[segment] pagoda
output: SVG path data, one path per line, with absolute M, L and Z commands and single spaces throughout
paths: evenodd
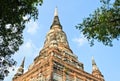
M 18 69 L 17 73 L 14 75 L 13 80 L 14 81 L 105 81 L 103 76 L 98 67 L 96 63 L 93 57 L 92 60 L 92 73 L 89 73 L 84 70 L 84 65 L 78 59 L 78 58 L 73 52 L 70 48 L 69 45 L 66 34 L 65 33 L 61 24 L 58 15 L 58 11 L 56 7 L 55 9 L 54 16 L 52 26 L 51 24 L 50 29 L 47 34 L 46 37 L 43 48 L 42 49 L 39 53 L 37 57 L 35 58 L 33 63 L 32 63 L 28 69 L 28 71 L 24 73 L 24 63 L 25 59 L 23 59 L 23 61 L 21 65 Z

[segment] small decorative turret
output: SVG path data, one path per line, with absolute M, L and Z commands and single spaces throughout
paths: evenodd
M 24 72 L 24 68 L 25 56 L 20 66 L 17 71 L 18 72 L 14 75 L 13 79 L 18 77 L 22 75 Z
M 96 63 L 94 59 L 94 57 L 92 57 L 92 75 L 96 77 L 102 79 L 100 80 L 104 81 L 104 77 L 101 73 L 99 69 L 96 64 Z

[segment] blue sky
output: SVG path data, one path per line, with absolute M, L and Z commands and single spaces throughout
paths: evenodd
M 78 56 L 80 63 L 81 61 L 84 65 L 84 69 L 91 74 L 92 68 L 91 58 L 93 55 L 97 64 L 97 65 L 104 76 L 105 80 L 106 81 L 120 81 L 119 75 L 120 77 L 119 69 L 120 65 L 119 61 L 120 53 L 119 55 L 120 46 L 119 48 L 120 44 L 119 41 L 114 40 L 113 42 L 114 46 L 112 47 L 105 46 L 101 43 L 95 42 L 95 45 L 92 47 L 90 47 L 89 43 L 75 27 L 77 24 L 81 23 L 84 18 L 89 16 L 89 14 L 93 12 L 96 8 L 100 6 L 99 0 L 70 0 L 44 0 L 44 2 L 42 6 L 38 7 L 39 9 L 39 18 L 35 22 L 32 20 L 28 23 L 26 23 L 26 27 L 23 34 L 24 34 L 24 43 L 20 48 L 20 49 L 13 57 L 17 62 L 18 63 L 16 67 L 15 68 L 17 69 L 21 63 L 21 62 L 25 55 L 26 58 L 25 63 L 25 69 L 27 72 L 27 69 L 34 59 L 39 53 L 40 49 L 43 47 L 46 35 L 49 30 L 52 23 L 54 14 L 54 10 L 57 5 L 58 9 L 58 13 L 60 21 L 67 36 L 67 37 L 70 47 L 74 53 L 75 54 Z M 16 72 L 11 72 L 8 77 L 6 77 L 4 81 L 12 81 L 12 78 L 15 73 Z

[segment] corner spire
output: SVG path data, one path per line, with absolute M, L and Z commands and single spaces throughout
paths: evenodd
M 54 17 L 53 22 L 50 28 L 51 29 L 57 27 L 61 29 L 62 29 L 62 27 L 60 23 L 58 15 L 58 10 L 56 6 L 54 13 Z
M 22 62 L 20 66 L 17 71 L 18 72 L 14 75 L 13 79 L 14 79 L 20 76 L 24 73 L 24 67 L 25 57 L 24 57 Z
M 24 57 L 20 67 L 24 68 L 25 57 Z
M 101 79 L 103 81 L 104 81 L 104 77 L 101 73 L 99 69 L 96 64 L 95 59 L 94 61 L 94 57 L 92 57 L 92 75 L 97 77 Z
M 97 66 L 93 56 L 92 57 L 92 71 L 99 70 Z

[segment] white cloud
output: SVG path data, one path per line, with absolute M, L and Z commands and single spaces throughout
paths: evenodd
M 36 33 L 39 28 L 38 25 L 38 23 L 33 21 L 29 21 L 31 22 L 28 22 L 27 27 L 27 33 L 32 34 L 32 35 Z
M 33 47 L 31 46 L 35 46 L 34 45 L 30 39 L 29 41 L 28 41 L 24 44 L 24 48 L 27 49 L 31 49 Z
M 39 48 L 35 45 L 31 39 L 29 39 L 23 44 L 22 51 L 23 51 L 29 54 L 30 54 L 30 57 L 32 53 L 32 55 L 35 54 L 37 51 L 38 53 Z
M 79 46 L 81 46 L 87 42 L 87 39 L 85 37 L 84 38 L 82 34 L 81 37 L 77 38 L 74 38 L 73 41 L 77 43 L 78 43 Z
M 15 60 L 19 62 L 21 62 L 20 59 L 23 59 L 21 58 L 26 57 L 26 59 L 27 61 L 30 57 L 31 59 L 29 62 L 32 62 L 32 59 L 34 59 L 38 54 L 39 56 L 39 53 L 41 46 L 38 47 L 31 39 L 26 39 L 28 40 L 25 40 L 23 45 L 21 46 L 19 50 L 14 56 Z

